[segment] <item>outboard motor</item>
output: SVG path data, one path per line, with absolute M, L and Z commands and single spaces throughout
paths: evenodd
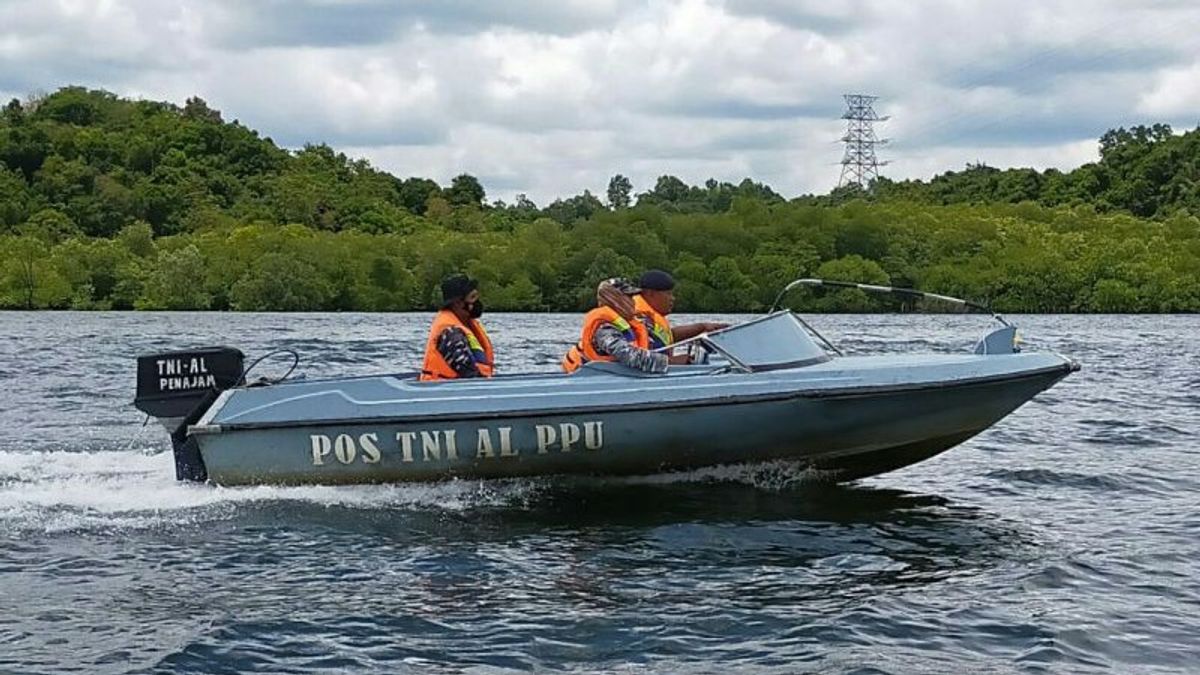
M 239 350 L 228 347 L 207 347 L 197 349 L 154 354 L 139 357 L 137 369 L 137 393 L 134 403 L 138 409 L 159 420 L 171 434 L 175 455 L 177 479 L 205 481 L 207 474 L 194 440 L 186 438 L 187 426 L 199 420 L 215 400 L 220 392 L 243 383 L 244 354 Z

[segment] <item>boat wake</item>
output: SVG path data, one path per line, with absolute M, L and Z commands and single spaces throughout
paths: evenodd
M 738 484 L 766 491 L 784 491 L 827 477 L 801 463 L 781 461 L 712 467 L 690 471 L 631 477 L 541 477 L 524 479 L 454 480 L 432 483 L 338 486 L 279 486 L 223 487 L 175 481 L 172 453 L 148 447 L 123 450 L 59 451 L 0 451 L 0 532 L 14 533 L 146 530 L 233 518 L 240 508 L 294 502 L 327 507 L 458 512 L 475 509 L 502 508 L 535 509 L 543 496 L 560 496 L 564 489 L 604 490 L 610 488 L 708 483 Z

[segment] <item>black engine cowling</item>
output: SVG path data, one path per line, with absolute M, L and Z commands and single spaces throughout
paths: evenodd
M 239 384 L 243 374 L 244 355 L 240 350 L 228 347 L 208 347 L 196 349 L 154 354 L 139 357 L 137 367 L 137 393 L 134 403 L 137 408 L 151 416 L 163 419 L 185 418 L 214 394 Z
M 207 479 L 207 472 L 196 441 L 187 435 L 187 425 L 196 423 L 216 399 L 220 392 L 243 383 L 244 373 L 244 354 L 239 350 L 228 347 L 208 347 L 199 349 L 160 353 L 138 357 L 137 372 L 137 393 L 134 403 L 138 409 L 160 420 L 171 434 L 177 479 L 203 482 Z

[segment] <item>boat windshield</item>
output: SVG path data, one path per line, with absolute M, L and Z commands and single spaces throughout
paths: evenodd
M 727 357 L 732 362 L 750 371 L 762 371 L 801 366 L 828 361 L 831 357 L 813 338 L 801 320 L 791 312 L 784 310 L 699 337 L 706 345 Z

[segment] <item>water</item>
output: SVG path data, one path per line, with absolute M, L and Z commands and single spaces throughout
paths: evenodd
M 798 466 L 729 467 L 678 475 L 616 480 L 459 481 L 435 485 L 224 489 L 175 482 L 167 437 L 132 409 L 134 354 L 213 343 L 238 345 L 252 357 L 283 346 L 301 352 L 307 375 L 410 370 L 419 362 L 427 315 L 305 315 L 0 313 L 0 673 L 199 673 L 611 671 L 728 672 L 1180 672 L 1200 668 L 1200 424 L 1199 317 L 1020 316 L 1029 348 L 1054 348 L 1079 360 L 1085 368 L 976 439 L 926 463 L 847 487 L 814 485 Z M 987 324 L 979 316 L 832 316 L 813 321 L 848 351 L 965 349 Z M 577 316 L 507 315 L 487 317 L 504 370 L 552 369 L 574 332 Z M 280 360 L 260 366 L 266 375 L 287 368 Z

